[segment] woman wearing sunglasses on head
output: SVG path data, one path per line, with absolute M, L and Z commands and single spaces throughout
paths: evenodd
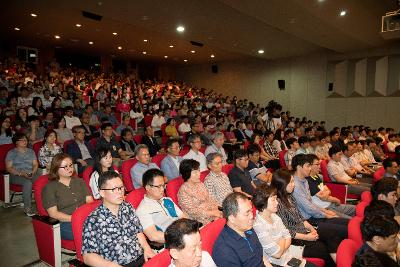
M 71 215 L 79 206 L 93 201 L 91 194 L 88 190 L 83 180 L 79 178 L 74 177 L 74 168 L 73 161 L 68 154 L 61 153 L 53 157 L 51 164 L 49 174 L 49 182 L 45 187 L 42 192 L 43 206 L 47 211 L 50 217 L 59 220 L 61 223 L 61 238 L 67 240 L 73 240 L 71 221 Z

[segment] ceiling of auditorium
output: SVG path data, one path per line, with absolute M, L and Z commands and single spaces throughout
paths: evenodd
M 19 44 L 34 47 L 55 47 L 90 54 L 106 54 L 140 60 L 163 61 L 187 64 L 193 64 L 217 61 L 233 60 L 251 57 L 270 59 L 298 56 L 325 50 L 341 53 L 369 49 L 388 44 L 379 34 L 382 14 L 400 8 L 396 4 L 397 0 L 226 0 L 71 0 L 67 1 L 53 0 L 42 0 L 30 1 L 14 0 L 1 3 L 2 11 L 0 32 L 3 40 L 13 40 Z M 103 16 L 101 21 L 90 20 L 82 16 L 82 9 Z M 183 25 L 186 30 L 182 33 L 176 32 L 177 25 Z M 203 47 L 192 46 L 189 41 L 204 43 Z M 343 9 L 348 13 L 344 16 L 338 15 Z M 32 17 L 30 13 L 35 13 L 38 17 Z M 54 35 L 59 35 L 61 39 L 55 39 Z M 259 49 L 264 50 L 263 54 L 258 53 Z M 15 27 L 21 29 L 16 32 Z M 82 25 L 79 29 L 76 24 Z

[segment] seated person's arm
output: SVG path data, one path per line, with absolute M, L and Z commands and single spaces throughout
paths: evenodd
M 99 255 L 95 253 L 88 253 L 83 255 L 83 259 L 85 264 L 90 266 L 107 267 L 122 267 L 122 266 L 115 262 L 112 262 L 105 259 Z
M 155 225 L 152 225 L 144 229 L 144 233 L 150 241 L 159 243 L 164 244 L 165 242 L 164 234 L 163 232 L 156 229 Z
M 144 251 L 144 258 L 146 262 L 151 258 L 157 254 L 151 249 L 151 248 L 147 242 L 145 235 L 142 233 L 137 233 L 138 241 L 143 249 Z
M 29 177 L 26 172 L 22 171 L 21 172 L 17 170 L 13 167 L 13 162 L 11 161 L 6 161 L 6 171 L 11 174 L 13 175 L 20 176 L 24 177 L 29 178 Z
M 271 264 L 265 256 L 263 256 L 263 262 L 266 267 L 272 267 L 272 265 Z
M 327 201 L 328 199 L 330 194 L 329 191 L 325 190 L 321 190 L 316 194 L 319 199 Z
M 248 194 L 247 193 L 242 191 L 241 188 L 242 187 L 234 187 L 233 190 L 235 192 L 240 192 L 246 195 L 247 197 L 252 198 L 252 196 Z
M 345 172 L 351 177 L 355 176 L 357 173 L 357 171 L 353 168 L 348 168 L 350 169 L 346 169 Z
M 121 159 L 125 159 L 129 158 L 129 156 L 126 151 L 124 151 L 120 148 L 118 151 L 118 153 Z
M 356 180 L 353 179 L 349 179 L 349 181 L 346 177 L 342 177 L 338 175 L 334 175 L 335 181 L 342 183 L 351 184 L 357 184 Z
M 91 196 L 86 196 L 85 200 L 87 204 L 88 203 L 92 203 L 94 200 L 92 196 L 90 195 Z
M 63 222 L 71 222 L 71 215 L 69 215 L 65 213 L 58 211 L 57 206 L 55 206 L 48 208 L 47 211 L 50 217 L 60 221 Z
M 35 174 L 37 172 L 39 165 L 37 160 L 35 158 L 32 162 L 32 174 Z

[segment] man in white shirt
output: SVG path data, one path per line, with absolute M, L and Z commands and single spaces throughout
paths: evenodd
M 54 97 L 51 97 L 50 92 L 50 90 L 49 89 L 45 89 L 43 92 L 42 102 L 44 110 L 45 109 L 51 108 L 52 102 L 54 99 Z
M 179 125 L 178 130 L 180 134 L 183 134 L 191 131 L 191 129 L 190 125 L 188 121 L 188 117 L 186 116 L 185 115 L 182 119 L 182 121 Z
M 154 131 L 154 133 L 161 136 L 162 135 L 161 130 L 161 126 L 166 123 L 165 119 L 163 115 L 163 111 L 162 109 L 158 109 L 157 112 L 158 113 L 154 115 L 152 119 L 151 126 L 153 127 Z
M 83 125 L 82 124 L 78 117 L 73 116 L 73 110 L 72 106 L 67 106 L 65 109 L 65 113 L 66 115 L 64 117 L 66 124 L 66 128 L 73 130 L 71 129 L 75 126 Z
M 199 135 L 195 134 L 189 136 L 188 141 L 188 142 L 191 147 L 190 151 L 185 155 L 184 154 L 183 159 L 192 159 L 198 161 L 200 164 L 200 171 L 206 171 L 207 169 L 206 159 L 203 153 L 199 151 L 201 148 L 201 140 Z
M 388 151 L 393 153 L 395 152 L 395 148 L 400 144 L 396 141 L 396 135 L 394 134 L 389 134 L 388 136 L 388 140 L 389 140 L 387 144 L 388 150 Z

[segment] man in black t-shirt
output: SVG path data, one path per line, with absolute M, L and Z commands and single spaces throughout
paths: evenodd
M 235 152 L 234 157 L 235 167 L 230 171 L 228 175 L 230 182 L 232 188 L 234 192 L 241 192 L 248 196 L 248 197 L 252 197 L 254 193 L 256 187 L 253 182 L 250 174 L 248 170 L 245 170 L 248 166 L 249 159 L 245 150 L 240 149 Z

